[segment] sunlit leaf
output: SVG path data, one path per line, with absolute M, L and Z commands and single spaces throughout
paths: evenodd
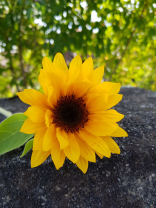
M 19 147 L 25 143 L 31 138 L 34 136 L 31 134 L 25 134 L 20 132 L 20 130 L 24 122 L 27 118 L 28 117 L 21 113 L 17 113 L 19 114 L 15 114 L 4 120 L 0 125 L 0 155 L 4 154 L 5 153 L 10 151 Z

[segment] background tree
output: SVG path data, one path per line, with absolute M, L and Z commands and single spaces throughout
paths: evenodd
M 0 97 L 13 96 L 16 92 L 25 88 L 33 87 L 39 89 L 37 78 L 39 74 L 39 69 L 42 68 L 41 61 L 43 56 L 48 56 L 52 59 L 56 52 L 66 53 L 66 51 L 79 53 L 85 58 L 89 55 L 94 56 L 95 66 L 105 64 L 105 79 L 114 82 L 120 82 L 124 85 L 129 85 L 136 86 L 156 91 L 156 28 L 156 4 L 154 0 L 88 0 L 84 1 L 80 0 L 42 0 L 38 1 L 26 0 L 0 0 L 0 80 Z

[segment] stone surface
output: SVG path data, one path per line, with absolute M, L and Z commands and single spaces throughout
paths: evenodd
M 135 88 L 122 88 L 121 92 L 124 96 L 122 101 L 115 107 L 119 112 L 124 114 L 125 118 L 119 123 L 128 133 L 130 137 L 124 138 L 116 138 L 115 141 L 119 144 L 121 151 L 121 155 L 112 155 L 111 159 L 105 158 L 101 160 L 97 156 L 97 162 L 89 164 L 88 172 L 84 174 L 73 164 L 68 159 L 58 172 L 49 158 L 39 167 L 31 169 L 30 166 L 31 151 L 24 158 L 19 158 L 23 151 L 23 147 L 0 156 L 0 208 L 64 208 L 68 207 L 73 208 L 156 208 L 156 92 Z M 14 113 L 25 110 L 27 106 L 22 103 L 16 98 L 0 100 L 0 106 Z
M 10 112 L 14 113 L 23 112 L 27 109 L 28 105 L 20 101 L 18 97 L 16 96 L 17 97 L 10 98 L 6 98 L 0 99 L 0 107 Z M 0 122 L 4 120 L 6 117 L 0 113 Z

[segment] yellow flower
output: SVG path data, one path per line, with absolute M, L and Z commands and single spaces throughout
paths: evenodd
M 104 156 L 109 158 L 112 153 L 120 154 L 120 150 L 118 146 L 111 137 L 126 137 L 127 133 L 116 124 L 125 116 L 110 108 L 117 104 L 122 99 L 122 95 L 118 94 L 120 87 L 119 83 L 101 82 L 104 71 L 104 66 L 99 67 L 94 70 L 92 57 L 89 57 L 82 65 L 82 60 L 78 54 L 71 62 L 69 70 L 61 53 L 57 53 L 54 59 L 53 63 L 46 57 L 43 58 L 43 69 L 40 70 L 39 81 L 43 89 L 44 94 L 33 89 L 27 89 L 22 92 L 17 93 L 20 99 L 27 104 L 31 105 L 25 113 L 28 118 L 24 123 L 20 131 L 29 134 L 34 134 L 33 151 L 31 159 L 31 167 L 35 167 L 44 162 L 50 154 L 57 170 L 62 166 L 66 157 L 74 163 L 84 172 L 85 174 L 88 168 L 88 161 L 92 162 L 96 162 L 95 152 L 101 159 Z

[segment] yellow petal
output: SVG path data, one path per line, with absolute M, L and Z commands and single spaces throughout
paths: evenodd
M 38 166 L 44 162 L 50 154 L 50 151 L 45 152 L 43 151 L 36 151 L 34 150 L 31 157 L 31 168 L 37 167 Z
M 74 134 L 69 133 L 68 136 L 69 142 L 69 146 L 67 146 L 67 147 L 63 149 L 65 154 L 68 158 L 70 160 L 74 163 L 76 163 L 78 160 L 80 156 L 80 149 L 76 139 L 74 135 Z
M 36 106 L 31 106 L 31 108 L 30 106 L 24 114 L 30 118 L 34 123 L 39 123 L 44 122 L 45 118 L 44 119 L 45 111 L 45 110 Z
M 54 58 L 53 65 L 54 63 L 55 67 L 63 71 L 67 74 L 68 74 L 68 69 L 63 56 L 61 53 L 57 53 Z
M 88 115 L 88 118 L 91 122 L 92 121 L 96 120 L 94 121 L 101 120 L 105 120 L 104 115 L 103 117 L 103 113 L 102 115 L 99 113 L 96 112 L 102 112 L 100 111 L 96 111 L 94 112 L 96 113 L 92 112 Z
M 98 136 L 105 136 L 109 135 L 114 132 L 117 128 L 118 127 L 114 124 L 105 119 L 106 120 L 91 120 L 90 122 L 90 120 L 85 124 L 85 128 L 92 134 Z
M 43 142 L 43 151 L 47 151 L 51 149 L 52 145 L 56 138 L 56 136 L 55 125 L 53 124 L 51 124 L 47 130 L 44 137 Z
M 55 83 L 54 81 L 53 85 L 52 84 L 51 81 L 52 83 L 51 78 L 52 76 L 50 72 L 45 70 L 46 69 L 40 69 L 40 73 L 38 79 L 39 82 L 42 87 L 43 90 L 46 95 L 48 95 L 48 89 L 50 85 L 52 85 L 52 87 Z
M 109 109 L 114 106 L 121 101 L 121 100 L 123 96 L 124 95 L 118 94 L 114 95 L 110 95 L 108 98 L 108 101 L 106 105 L 105 104 L 104 109 Z
M 45 123 L 48 128 L 52 123 L 53 121 L 53 115 L 51 111 L 49 110 L 48 109 L 45 113 Z
M 48 95 L 48 86 L 45 78 L 41 78 L 41 72 L 38 78 L 38 80 L 42 88 L 45 95 Z
M 95 94 L 87 96 L 89 97 L 87 101 L 86 102 L 88 110 L 89 108 L 89 113 L 90 111 L 94 112 L 98 110 L 103 109 L 103 108 L 106 104 L 108 100 L 108 94 L 103 94 L 105 95 L 99 94 L 101 95 L 97 94 Z
M 47 70 L 48 71 L 54 71 L 54 67 L 51 61 L 46 57 L 44 57 L 42 61 L 43 69 Z
M 96 160 L 95 153 L 89 145 L 79 137 L 77 135 L 76 138 L 80 148 L 80 155 L 85 159 L 92 162 L 96 162 Z
M 48 99 L 47 100 L 49 104 L 53 106 L 56 105 L 58 97 L 58 94 L 57 93 L 52 86 L 49 86 L 48 89 Z
M 43 123 L 36 123 L 32 122 L 29 118 L 27 119 L 26 120 L 21 128 L 20 132 L 22 132 L 28 134 L 32 134 L 36 133 L 36 132 L 41 130 L 45 128 L 45 124 Z
M 46 131 L 46 127 L 45 129 L 38 131 L 36 133 L 34 137 L 33 146 L 33 150 L 41 150 L 39 151 L 43 150 L 43 139 L 45 135 Z
M 76 55 L 72 61 L 71 60 L 68 76 L 68 82 L 65 90 L 65 94 L 69 96 L 70 95 L 72 95 L 74 90 L 73 89 L 73 85 L 74 85 L 76 80 L 79 75 L 80 77 L 80 71 L 82 67 L 82 61 L 80 56 L 78 54 L 77 57 Z
M 66 94 L 63 92 L 65 92 L 65 88 L 67 84 L 67 80 L 68 76 L 67 73 L 68 75 L 68 70 L 65 74 L 65 71 L 57 69 L 56 68 L 57 72 L 56 70 L 57 74 L 56 72 L 58 78 L 57 81 L 57 82 L 59 86 L 61 96 L 62 95 Z
M 63 151 L 64 150 L 60 150 L 60 146 L 58 141 L 56 138 L 55 140 L 52 147 L 51 152 L 51 156 L 55 166 L 57 170 L 61 167 L 63 166 L 65 159 L 65 155 Z
M 107 157 L 110 157 L 111 155 L 111 153 L 107 145 L 100 137 L 96 136 L 95 136 L 91 134 L 85 130 L 81 130 L 79 135 L 93 150 Z
M 111 110 L 103 111 L 105 110 L 100 110 L 97 112 L 95 113 L 99 113 L 97 114 L 102 116 L 102 117 L 107 119 L 113 122 L 119 122 L 122 118 L 123 120 L 124 115 L 117 112 L 116 110 L 112 109 Z
M 57 128 L 56 131 L 56 136 L 58 140 L 60 145 L 60 149 L 62 150 L 63 149 L 69 145 L 68 137 L 66 133 L 62 130 L 59 128 Z
M 103 137 L 101 137 L 106 143 L 108 146 L 111 152 L 116 154 L 120 154 L 120 149 L 118 145 L 116 143 L 111 137 L 107 136 Z
M 25 103 L 30 104 L 28 105 L 39 106 L 45 108 L 49 108 L 49 105 L 47 101 L 47 96 L 38 91 L 37 91 L 33 89 L 26 89 L 22 92 L 18 92 L 17 94 L 21 100 Z
M 104 87 L 106 87 L 110 85 L 111 85 L 111 90 L 110 88 L 109 94 L 112 95 L 119 93 L 121 87 L 121 83 L 117 83 L 105 82 Z
M 85 60 L 85 61 L 82 65 L 82 73 L 83 79 L 87 79 L 91 80 L 93 75 L 93 62 L 92 57 L 89 57 L 89 58 Z
M 94 94 L 103 94 L 108 93 L 111 89 L 111 85 L 109 85 L 105 86 L 105 82 L 103 82 L 97 85 L 94 85 L 89 91 L 89 93 Z
M 42 62 L 44 71 L 44 75 L 45 73 L 49 73 L 49 75 L 54 76 L 54 74 L 58 77 L 60 77 L 62 82 L 65 80 L 63 79 L 67 79 L 67 75 L 65 75 L 65 72 L 61 67 L 59 69 L 59 65 L 60 67 L 61 62 L 59 63 L 57 63 L 55 64 L 50 61 L 47 57 L 44 57 Z M 63 54 L 59 54 L 60 53 L 56 54 L 55 58 L 53 59 L 57 62 L 57 61 L 59 62 L 59 56 L 61 55 L 62 58 L 62 55 Z M 66 72 L 68 72 L 68 68 L 67 70 Z M 61 63 L 66 62 L 64 61 Z M 43 78 L 42 75 L 41 77 Z M 55 79 L 56 81 L 56 76 Z M 64 57 L 63 59 L 64 60 Z M 66 67 L 66 64 L 65 65 Z M 62 59 L 61 60 L 62 61 Z
M 87 93 L 88 89 L 92 86 L 92 82 L 87 79 L 83 80 L 75 83 L 75 85 L 73 86 L 72 93 L 74 90 L 74 92 L 76 96 L 77 97 L 81 97 L 85 94 Z
M 104 156 L 101 154 L 95 151 L 96 155 L 97 154 L 102 160 Z
M 79 169 L 81 169 L 84 174 L 87 172 L 88 166 L 88 161 L 84 159 L 84 158 L 80 156 L 78 161 L 76 162 L 76 166 L 77 165 Z
M 126 131 L 117 125 L 117 129 L 113 132 L 110 134 L 109 135 L 109 136 L 116 137 L 127 137 L 128 135 Z
M 82 61 L 80 56 L 78 54 L 77 57 L 76 55 L 72 61 L 71 61 L 69 69 L 68 80 L 68 84 L 74 82 L 80 72 L 80 71 L 82 67 Z
M 46 95 L 48 95 L 49 91 L 50 90 L 48 90 L 50 86 L 52 87 L 57 97 L 59 97 L 61 92 L 63 94 L 65 86 L 66 86 L 67 76 L 65 76 L 64 72 L 59 69 L 56 69 L 55 68 L 56 72 L 44 70 L 45 69 L 41 69 L 40 72 L 40 74 L 38 79 Z M 60 81 L 61 79 L 61 83 Z
M 93 88 L 91 89 L 91 93 L 97 94 L 95 93 L 103 94 L 108 93 L 109 95 L 113 95 L 117 94 L 120 90 L 121 84 L 119 83 L 103 82 L 97 85 Z
M 93 72 L 93 78 L 94 82 L 98 84 L 101 83 L 103 77 L 104 71 L 104 66 L 103 66 L 96 68 Z

